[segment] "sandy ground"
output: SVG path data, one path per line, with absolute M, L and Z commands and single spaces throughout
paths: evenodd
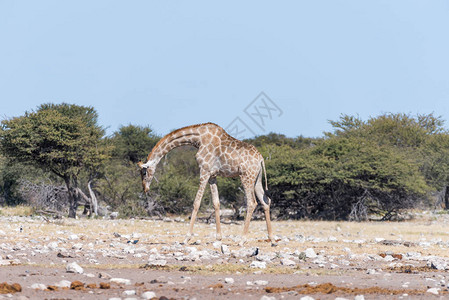
M 242 224 L 223 224 L 223 242 L 215 242 L 215 224 L 195 224 L 195 236 L 189 245 L 181 244 L 189 223 L 179 218 L 162 221 L 146 220 L 50 219 L 39 217 L 0 216 L 0 284 L 0 297 L 11 299 L 143 299 L 153 296 L 160 299 L 266 299 L 298 299 L 307 296 L 317 299 L 355 298 L 362 295 L 364 299 L 430 299 L 449 298 L 449 247 L 448 216 L 428 213 L 413 221 L 401 222 L 367 222 L 363 223 L 294 221 L 273 222 L 274 230 L 278 241 L 276 248 L 266 241 L 265 222 L 253 221 L 250 226 L 251 236 L 243 248 L 238 245 Z M 83 269 L 69 272 L 66 267 L 74 262 Z M 22 291 L 16 291 L 10 286 L 15 283 L 19 284 Z M 124 281 L 117 283 L 116 277 Z

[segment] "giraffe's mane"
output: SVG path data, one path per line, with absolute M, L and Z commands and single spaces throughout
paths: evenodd
M 211 122 L 206 122 L 208 123 L 203 123 L 186 126 L 175 130 L 169 133 L 160 139 L 156 145 L 153 148 L 150 154 L 148 155 L 147 160 L 147 161 L 152 157 L 153 153 L 160 145 L 161 144 L 170 137 L 184 130 L 188 129 L 192 129 L 208 125 L 212 125 L 217 127 L 225 132 L 220 126 L 216 124 Z

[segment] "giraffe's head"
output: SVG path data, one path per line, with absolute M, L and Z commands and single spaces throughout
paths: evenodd
M 141 175 L 143 188 L 145 193 L 146 193 L 149 191 L 151 182 L 153 178 L 154 172 L 155 170 L 148 166 L 149 165 L 144 164 L 141 162 L 139 162 L 138 165 L 139 166 Z

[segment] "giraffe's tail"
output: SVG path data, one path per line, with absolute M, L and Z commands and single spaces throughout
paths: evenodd
M 271 205 L 271 194 L 268 190 L 267 177 L 267 175 L 265 167 L 264 159 L 263 158 L 261 162 L 263 173 L 264 173 L 265 183 L 265 194 L 267 195 L 269 202 L 268 200 L 268 205 Z
M 261 163 L 263 170 L 265 181 L 265 190 L 268 190 L 267 183 L 267 178 L 265 166 L 264 160 L 262 159 Z

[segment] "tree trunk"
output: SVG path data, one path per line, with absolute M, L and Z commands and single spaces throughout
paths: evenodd
M 95 217 L 96 216 L 98 215 L 98 202 L 94 192 L 93 191 L 91 187 L 91 181 L 92 183 L 91 179 L 88 183 L 88 188 L 90 196 L 91 206 L 91 213 L 93 213 Z
M 71 218 L 76 218 L 76 211 L 78 206 L 78 202 L 79 196 L 76 187 L 76 181 L 75 183 L 75 187 L 73 187 L 71 181 L 69 177 L 65 177 L 64 180 L 66 184 L 69 196 L 69 202 L 70 200 L 69 207 L 69 212 L 68 217 Z
M 445 210 L 449 210 L 449 186 L 447 186 L 445 187 L 444 202 L 444 208 Z

